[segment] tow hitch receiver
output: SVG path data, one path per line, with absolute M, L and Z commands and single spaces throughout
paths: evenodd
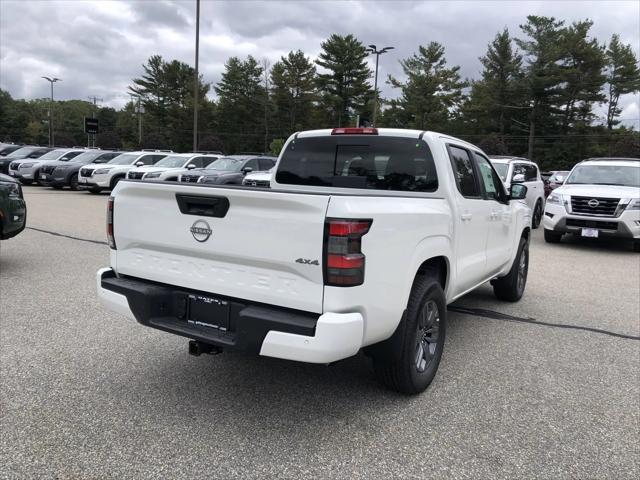
M 216 355 L 222 353 L 223 349 L 217 346 L 193 340 L 189 340 L 188 349 L 189 354 L 195 356 L 199 356 L 203 354 L 207 354 Z

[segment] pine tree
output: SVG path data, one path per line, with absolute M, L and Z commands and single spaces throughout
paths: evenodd
M 612 37 L 606 52 L 606 82 L 608 85 L 608 90 L 607 94 L 608 98 L 607 125 L 609 131 L 620 122 L 616 118 L 620 116 L 621 110 L 618 106 L 619 100 L 622 95 L 633 93 L 640 91 L 640 69 L 638 66 L 638 60 L 635 55 L 631 46 L 622 44 L 618 35 L 614 34 Z
M 390 121 L 397 126 L 402 125 L 420 129 L 445 130 L 454 110 L 460 106 L 463 98 L 462 89 L 465 85 L 459 74 L 460 66 L 448 67 L 446 62 L 444 47 L 436 42 L 431 42 L 426 46 L 419 46 L 419 52 L 410 57 L 399 61 L 407 78 L 405 83 L 389 75 L 388 82 L 392 87 L 401 89 L 401 95 L 399 99 L 390 101 L 391 111 L 395 112 L 396 118 Z M 390 119 L 390 115 L 385 118 Z
M 313 104 L 315 97 L 315 67 L 302 51 L 292 51 L 273 65 L 271 73 L 272 95 L 281 135 L 286 136 L 294 131 L 312 127 L 312 118 Z
M 317 82 L 323 108 L 328 112 L 330 121 L 336 126 L 348 125 L 352 117 L 366 110 L 366 104 L 370 96 L 370 86 L 367 80 L 373 75 L 366 62 L 368 54 L 364 45 L 351 34 L 344 36 L 333 34 L 329 39 L 321 44 L 322 51 L 315 63 L 327 71 L 327 73 L 318 73 Z
M 236 57 L 230 58 L 225 65 L 225 71 L 220 82 L 214 87 L 218 97 L 217 114 L 219 127 L 221 131 L 220 136 L 225 146 L 225 152 L 232 153 L 244 150 L 256 151 L 263 149 L 264 133 L 264 113 L 265 91 L 262 78 L 263 70 L 254 57 L 250 56 L 243 62 Z

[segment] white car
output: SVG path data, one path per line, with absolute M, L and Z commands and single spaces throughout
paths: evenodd
M 491 281 L 497 298 L 517 302 L 524 293 L 528 269 L 531 210 L 519 200 L 526 196 L 526 185 L 514 184 L 508 192 L 486 156 L 472 144 L 441 134 L 416 130 L 358 128 L 298 132 L 288 140 L 278 160 L 270 190 L 216 184 L 120 182 L 108 202 L 107 227 L 111 266 L 97 271 L 97 294 L 108 308 L 152 328 L 190 338 L 189 352 L 196 355 L 228 349 L 246 350 L 265 356 L 312 363 L 331 363 L 354 355 L 363 347 L 373 359 L 380 380 L 394 390 L 409 394 L 423 391 L 434 378 L 443 351 L 447 326 L 447 305 L 485 282 Z
M 78 187 L 87 189 L 92 193 L 98 193 L 105 189 L 112 190 L 118 182 L 126 177 L 127 172 L 135 166 L 152 165 L 168 155 L 162 152 L 138 151 L 136 152 L 126 152 L 116 157 L 104 164 L 90 164 L 81 168 L 78 175 Z
M 56 164 L 61 161 L 67 161 L 87 151 L 87 149 L 81 148 L 58 148 L 50 151 L 35 159 L 25 159 L 21 161 L 12 162 L 10 165 L 10 175 L 17 178 L 23 183 L 27 185 L 38 181 L 41 167 L 52 163 Z
M 268 188 L 270 187 L 270 183 L 274 169 L 272 169 L 265 171 L 249 172 L 243 179 L 242 185 L 248 186 Z
M 520 183 L 527 186 L 527 196 L 525 200 L 527 204 L 532 210 L 532 228 L 537 229 L 541 222 L 545 204 L 545 195 L 544 184 L 537 164 L 524 158 L 503 156 L 493 156 L 489 158 L 506 186 L 508 190 L 513 183 Z
M 215 155 L 195 153 L 174 154 L 169 155 L 152 165 L 148 165 L 132 168 L 127 174 L 127 179 L 159 180 L 166 181 L 177 181 L 179 173 L 187 169 L 204 168 L 222 155 Z
M 640 159 L 624 158 L 592 158 L 579 163 L 574 167 L 562 186 L 555 189 L 548 197 L 543 220 L 544 234 L 545 240 L 550 243 L 560 243 L 563 234 L 570 233 L 584 237 L 615 237 L 632 239 L 634 251 L 640 251 Z

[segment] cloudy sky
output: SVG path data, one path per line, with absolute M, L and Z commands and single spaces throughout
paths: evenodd
M 434 40 L 443 44 L 450 64 L 460 65 L 463 77 L 476 78 L 481 67 L 478 60 L 497 31 L 507 26 L 515 36 L 520 35 L 519 26 L 528 14 L 555 16 L 568 22 L 589 18 L 595 22 L 591 33 L 603 43 L 616 32 L 640 54 L 640 2 L 604 0 L 594 1 L 426 1 L 422 2 L 330 1 L 222 1 L 202 0 L 200 66 L 205 82 L 218 82 L 227 57 L 252 55 L 259 59 L 266 58 L 272 63 L 292 49 L 300 49 L 314 59 L 319 52 L 321 42 L 332 33 L 353 33 L 366 44 L 395 45 L 395 50 L 381 58 L 380 76 L 401 75 L 398 60 L 412 54 L 419 45 Z M 126 92 L 132 78 L 141 75 L 143 65 L 151 54 L 160 54 L 166 59 L 178 59 L 191 64 L 194 60 L 195 0 L 136 0 L 114 1 L 0 0 L 0 88 L 8 90 L 14 98 L 33 98 L 49 96 L 49 85 L 41 75 L 56 76 L 64 80 L 56 85 L 56 99 L 83 99 L 95 95 L 104 99 L 104 104 L 120 108 L 128 99 Z M 628 125 L 640 126 L 640 95 L 623 98 L 623 117 Z M 384 95 L 393 95 L 388 86 L 382 85 Z

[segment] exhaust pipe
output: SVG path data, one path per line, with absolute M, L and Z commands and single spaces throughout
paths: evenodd
M 188 354 L 195 356 L 199 356 L 203 354 L 207 354 L 216 355 L 222 353 L 223 349 L 217 346 L 193 340 L 190 340 L 188 346 Z

